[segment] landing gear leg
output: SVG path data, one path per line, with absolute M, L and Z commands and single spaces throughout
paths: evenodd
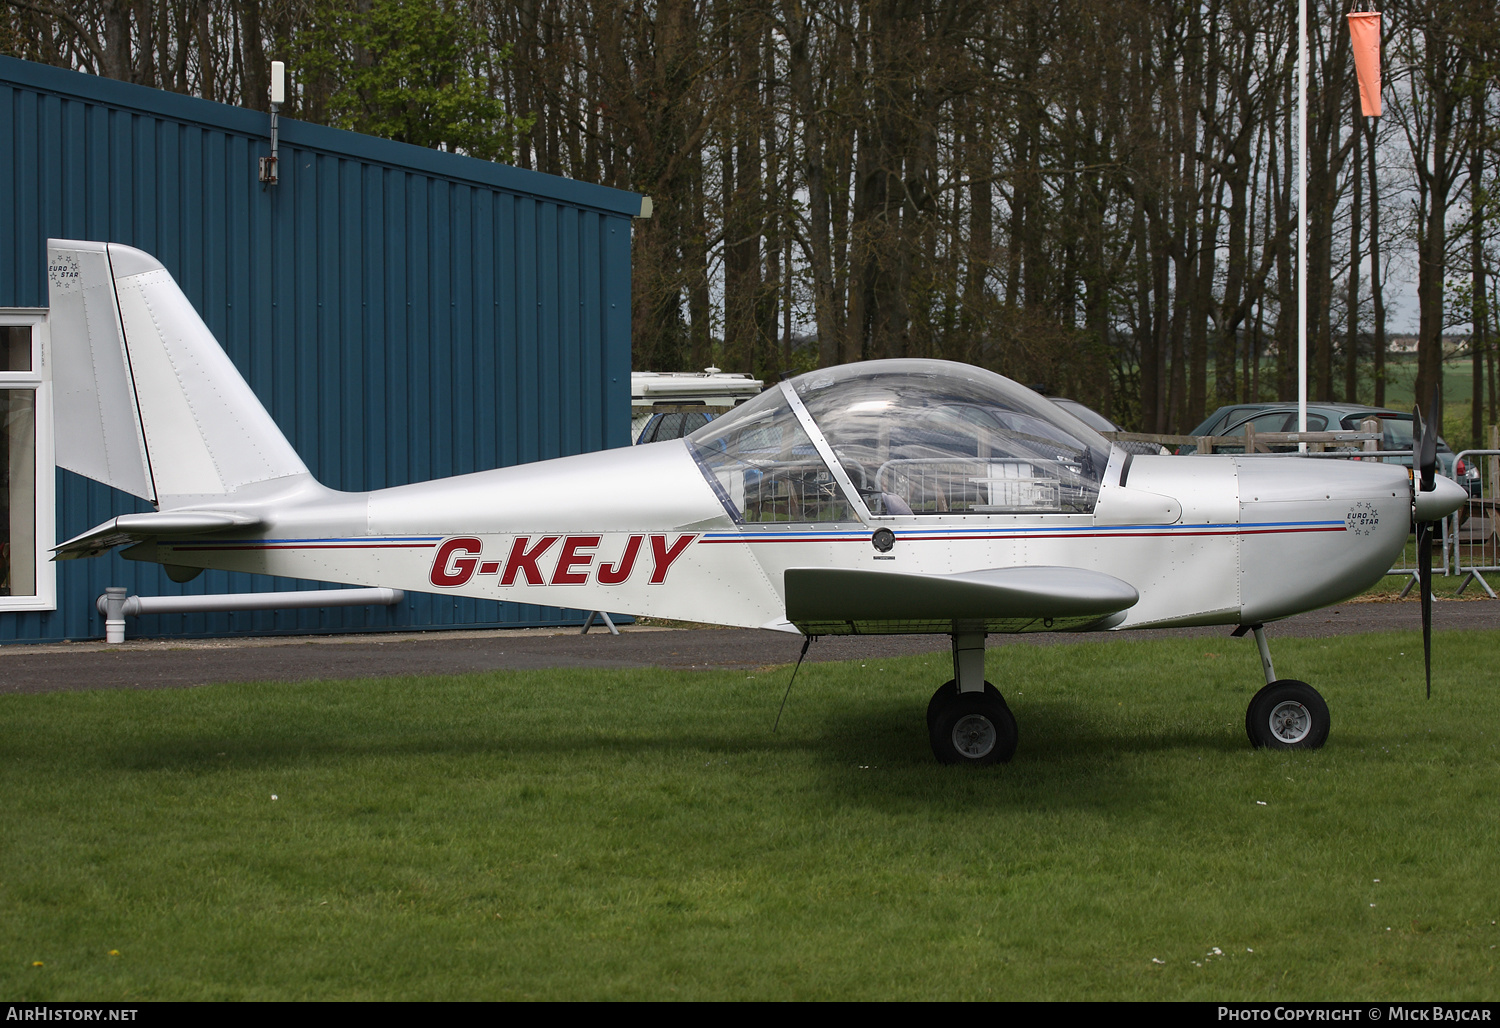
M 1268 685 L 1276 681 L 1274 669 L 1270 652 L 1263 625 L 1257 623 L 1252 629 L 1262 662 L 1266 681 Z
M 1307 683 L 1299 680 L 1276 678 L 1263 624 L 1238 627 L 1233 635 L 1241 636 L 1248 630 L 1253 632 L 1261 658 L 1267 684 L 1258 691 L 1248 706 L 1246 716 L 1246 733 L 1255 748 L 1290 749 L 1316 749 L 1325 744 L 1330 728 L 1330 716 L 1326 703 L 1318 692 Z
M 953 634 L 954 679 L 939 688 L 930 701 L 927 714 L 930 741 L 935 757 L 944 764 L 986 765 L 1011 760 L 1017 743 L 1016 721 L 998 690 L 983 679 L 985 634 L 980 631 Z

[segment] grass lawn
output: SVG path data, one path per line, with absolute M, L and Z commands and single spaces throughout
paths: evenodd
M 1433 700 L 1422 699 L 1420 638 L 1411 633 L 1275 642 L 1277 669 L 1319 686 L 1333 710 L 1331 742 L 1317 753 L 1251 751 L 1242 718 L 1261 671 L 1250 640 L 1138 640 L 992 648 L 988 668 L 1019 718 L 1022 744 L 1012 765 L 977 771 L 934 764 L 922 728 L 928 694 L 949 673 L 946 656 L 803 666 L 778 735 L 770 731 L 790 668 L 745 672 L 583 671 L 0 697 L 0 778 L 6 798 L 0 844 L 0 993 L 10 999 L 811 999 L 815 998 L 1496 999 L 1500 932 L 1500 819 L 1496 815 L 1500 698 L 1494 685 L 1499 632 L 1438 633 Z

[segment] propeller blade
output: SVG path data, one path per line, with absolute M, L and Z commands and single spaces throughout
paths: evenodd
M 1418 571 L 1421 607 L 1424 656 L 1424 664 L 1426 675 L 1427 699 L 1431 697 L 1431 636 L 1433 595 L 1432 590 L 1432 564 L 1431 547 L 1434 521 L 1422 521 L 1417 524 Z
M 1438 391 L 1434 388 L 1429 411 L 1432 415 L 1432 422 L 1421 422 L 1419 411 L 1416 415 L 1422 432 L 1418 438 L 1418 451 L 1415 457 L 1416 466 L 1420 473 L 1420 487 L 1423 492 L 1431 492 L 1435 486 L 1435 473 L 1437 464 L 1438 418 Z
M 1431 698 L 1431 638 L 1433 594 L 1432 589 L 1432 557 L 1431 550 L 1436 521 L 1419 521 L 1417 525 L 1418 567 L 1427 699 Z M 1439 394 L 1436 384 L 1431 392 L 1432 400 L 1429 410 L 1434 420 L 1424 423 L 1419 407 L 1414 407 L 1414 467 L 1419 473 L 1419 492 L 1432 492 L 1436 488 Z

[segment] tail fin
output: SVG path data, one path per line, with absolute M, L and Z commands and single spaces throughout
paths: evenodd
M 70 470 L 154 502 L 161 511 L 224 499 L 249 484 L 307 474 L 308 470 L 167 271 L 153 256 L 124 245 L 64 240 L 48 240 L 57 464 Z

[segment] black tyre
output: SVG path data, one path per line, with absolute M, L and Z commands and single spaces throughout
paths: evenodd
M 956 680 L 949 680 L 934 693 L 929 702 L 926 713 L 926 722 L 930 732 L 935 714 L 946 698 L 956 697 L 958 693 Z M 985 695 L 994 697 L 1001 705 L 1006 705 L 998 689 L 986 680 L 984 684 L 984 691 Z
M 996 689 L 987 682 L 985 692 L 959 693 L 951 684 L 938 691 L 931 706 L 929 736 L 934 755 L 940 763 L 980 766 L 1009 761 L 1015 752 L 1018 736 L 1015 718 Z
M 1261 689 L 1250 702 L 1246 716 L 1246 731 L 1253 746 L 1257 748 L 1288 749 L 1316 749 L 1325 745 L 1330 729 L 1330 715 L 1326 703 L 1318 692 L 1306 682 L 1288 679 L 1275 681 Z

